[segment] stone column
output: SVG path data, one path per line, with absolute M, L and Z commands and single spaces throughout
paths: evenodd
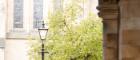
M 118 0 L 99 0 L 99 6 L 98 8 L 100 12 L 99 11 L 99 16 L 103 18 L 103 33 L 104 37 L 103 42 L 103 60 L 118 60 L 118 59 L 119 53 L 118 55 L 119 47 L 118 49 L 119 45 L 118 46 L 119 38 L 118 40 L 119 36 L 118 38 L 119 30 L 119 11 Z

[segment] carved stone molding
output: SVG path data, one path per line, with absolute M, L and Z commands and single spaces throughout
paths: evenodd
M 99 6 L 97 8 L 99 11 L 99 16 L 103 18 L 105 20 L 113 20 L 118 18 L 119 12 L 119 3 L 118 5 L 119 0 L 99 0 Z
M 99 11 L 99 16 L 106 20 L 110 20 L 117 19 L 119 14 L 117 13 L 119 13 L 118 6 L 116 5 L 111 4 L 109 5 L 100 5 L 98 9 L 99 9 L 100 13 Z
M 99 3 L 102 4 L 116 4 L 120 1 L 118 0 L 99 0 Z

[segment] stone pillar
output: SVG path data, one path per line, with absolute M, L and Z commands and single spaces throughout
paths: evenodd
M 5 22 L 6 24 L 6 0 L 0 0 L 0 60 L 4 60 L 4 47 L 6 46 L 4 46 L 6 35 L 6 29 L 5 31 L 6 27 L 5 29 L 6 25 Z
M 140 0 L 121 0 L 120 7 L 121 5 L 121 22 L 120 37 L 120 60 L 140 60 Z
M 118 0 L 99 0 L 99 4 L 98 8 L 100 12 L 99 11 L 99 16 L 103 18 L 103 26 L 104 32 L 103 33 L 104 37 L 103 42 L 103 60 L 118 60 L 119 56 L 118 58 L 119 54 L 118 55 L 119 48 L 117 47 L 119 47 L 118 43 L 119 41 L 118 37 L 119 29 L 119 11 Z

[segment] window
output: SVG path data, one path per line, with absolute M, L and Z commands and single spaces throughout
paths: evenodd
M 13 27 L 16 28 L 23 28 L 23 0 L 14 0 L 14 21 L 13 25 L 14 23 Z
M 0 38 L 0 48 L 4 48 L 4 39 Z
M 43 0 L 34 0 L 34 15 L 33 16 L 34 22 L 33 25 L 34 23 L 33 27 L 35 28 L 37 28 L 41 27 L 42 23 L 43 15 Z

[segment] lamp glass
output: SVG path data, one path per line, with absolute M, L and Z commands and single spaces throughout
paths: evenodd
M 38 29 L 41 40 L 45 40 L 46 38 L 46 34 L 47 36 L 48 29 Z

